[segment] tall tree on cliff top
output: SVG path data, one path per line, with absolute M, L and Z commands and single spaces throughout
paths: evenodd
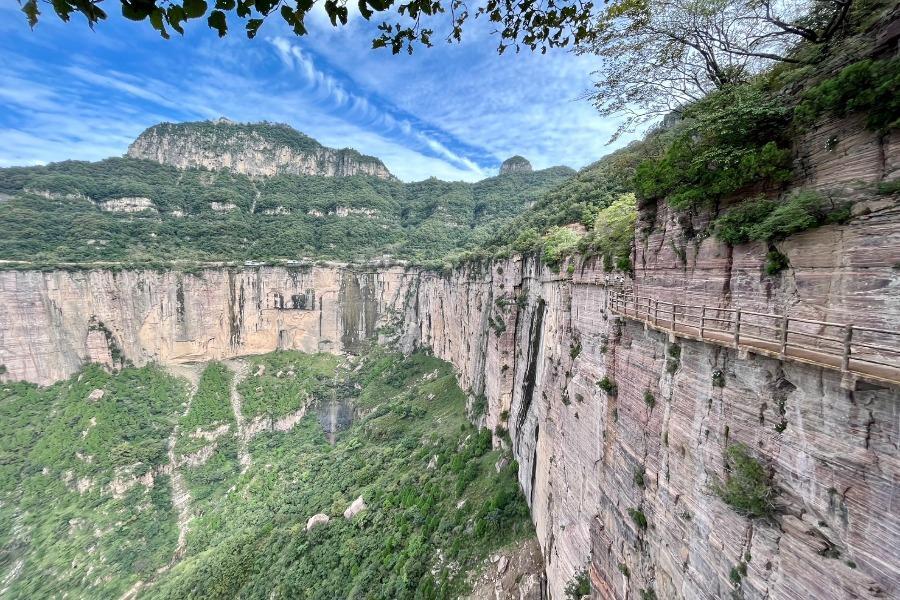
M 792 51 L 800 39 L 823 48 L 838 35 L 847 22 L 851 0 L 824 0 L 808 4 L 775 3 L 770 0 L 617 0 L 593 24 L 591 34 L 575 45 L 578 53 L 596 55 L 603 59 L 603 68 L 596 72 L 595 90 L 589 96 L 603 116 L 617 115 L 626 117 L 615 136 L 644 122 L 669 113 L 703 97 L 711 91 L 742 83 L 776 62 L 802 63 Z

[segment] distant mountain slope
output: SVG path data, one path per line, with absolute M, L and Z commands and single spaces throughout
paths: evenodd
M 287 174 L 298 175 L 317 175 L 339 177 L 357 175 L 368 175 L 384 179 L 394 178 L 379 158 L 363 155 L 352 149 L 331 149 L 287 125 L 264 122 L 258 123 L 236 123 L 223 118 L 213 121 L 178 123 L 161 123 L 146 130 L 129 146 L 127 157 L 150 160 L 182 169 L 190 168 L 225 169 L 253 177 Z
M 409 184 L 369 175 L 337 177 L 280 174 L 257 179 L 228 170 L 186 169 L 128 157 L 109 159 L 93 163 L 70 161 L 43 166 L 0 169 L 0 220 L 0 260 L 16 260 L 51 266 L 69 262 L 113 261 L 127 266 L 173 260 L 194 261 L 309 259 L 364 261 L 387 255 L 417 263 L 433 262 L 478 246 L 515 217 L 574 175 L 574 171 L 563 166 L 529 173 L 511 173 L 474 183 L 448 182 L 432 179 Z

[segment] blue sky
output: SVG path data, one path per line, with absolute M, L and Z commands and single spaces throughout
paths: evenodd
M 381 158 L 392 172 L 407 182 L 427 178 L 477 180 L 495 174 L 501 160 L 513 154 L 525 155 L 537 169 L 560 164 L 580 168 L 632 139 L 624 136 L 614 147 L 605 145 L 617 123 L 599 117 L 588 101 L 579 99 L 588 88 L 597 61 L 562 51 L 543 55 L 527 53 L 496 55 L 497 40 L 485 22 L 470 24 L 462 44 L 445 44 L 441 35 L 433 49 L 420 48 L 411 56 L 369 49 L 376 25 L 356 17 L 344 28 L 334 29 L 318 10 L 309 19 L 311 34 L 298 39 L 275 18 L 268 20 L 255 40 L 247 40 L 238 28 L 221 40 L 200 21 L 188 23 L 186 35 L 163 41 L 146 23 L 134 24 L 115 15 L 91 31 L 78 16 L 69 24 L 60 23 L 47 5 L 40 24 L 31 32 L 14 2 L 8 1 L 0 9 L 0 154 L 0 166 L 38 164 L 71 158 L 89 160 L 124 154 L 128 145 L 144 128 L 161 121 L 182 121 L 225 117 L 240 121 L 268 120 L 288 123 L 333 148 L 349 146 Z

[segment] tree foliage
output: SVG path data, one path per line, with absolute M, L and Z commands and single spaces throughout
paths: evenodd
M 180 170 L 149 161 L 119 158 L 92 163 L 70 161 L 39 167 L 0 169 L 0 192 L 13 197 L 0 204 L 0 258 L 52 265 L 110 260 L 124 266 L 176 261 L 271 260 L 323 259 L 365 261 L 386 254 L 420 264 L 479 246 L 526 207 L 574 173 L 564 166 L 530 173 L 510 173 L 471 184 L 433 179 L 407 184 L 367 176 L 339 177 L 281 175 L 256 180 L 226 171 Z M 148 198 L 150 209 L 135 214 L 104 211 L 105 202 L 124 197 Z
M 604 65 L 596 74 L 595 88 L 590 96 L 601 115 L 625 117 L 613 138 L 647 121 L 675 112 L 713 92 L 744 83 L 776 62 L 801 63 L 818 57 L 799 59 L 793 51 L 801 40 L 811 45 L 825 45 L 841 32 L 847 19 L 852 0 L 817 0 L 799 4 L 776 0 L 614 0 L 594 24 L 590 35 L 576 47 L 579 53 L 601 56 Z
M 791 160 L 786 130 L 791 112 L 780 100 L 750 84 L 722 88 L 690 106 L 684 112 L 684 120 L 662 135 L 665 142 L 659 156 L 641 163 L 636 170 L 635 185 L 638 198 L 643 200 L 665 198 L 671 206 L 682 209 L 711 204 L 752 184 L 763 182 L 781 183 L 790 177 Z
M 373 41 L 374 48 L 390 48 L 393 53 L 412 52 L 415 45 L 432 46 L 435 20 L 445 23 L 447 41 L 460 41 L 465 24 L 472 18 L 485 18 L 494 26 L 499 38 L 498 49 L 501 53 L 510 47 L 542 51 L 574 45 L 597 44 L 609 32 L 613 23 L 624 20 L 645 25 L 651 23 L 646 17 L 689 6 L 676 4 L 682 0 L 664 0 L 664 5 L 653 4 L 656 0 L 617 0 L 612 3 L 596 4 L 589 0 L 548 0 L 538 3 L 527 0 L 487 0 L 471 6 L 463 0 L 406 0 L 398 4 L 387 0 L 323 0 L 322 5 L 333 26 L 346 25 L 353 9 L 366 20 L 383 19 L 378 26 L 380 33 Z M 720 25 L 712 38 L 715 49 L 748 56 L 768 56 L 768 51 L 793 35 L 818 44 L 827 41 L 838 32 L 846 18 L 852 0 L 813 0 L 811 7 L 797 14 L 789 14 L 785 8 L 795 5 L 775 0 L 703 0 L 688 8 L 694 16 L 720 14 L 723 18 L 690 22 L 697 26 Z M 279 18 L 289 25 L 296 35 L 307 35 L 306 18 L 317 0 L 120 0 L 122 17 L 137 21 L 146 21 L 166 39 L 172 30 L 183 35 L 186 21 L 203 19 L 222 38 L 237 21 L 250 39 L 255 37 L 268 18 Z M 99 0 L 53 0 L 53 12 L 65 22 L 79 12 L 92 27 L 108 17 Z M 39 0 L 24 0 L 21 7 L 30 25 L 35 27 L 41 15 Z M 654 23 L 653 32 L 670 38 L 682 51 L 689 47 L 687 38 L 676 36 L 682 29 L 659 29 Z M 727 19 L 737 19 L 732 27 Z

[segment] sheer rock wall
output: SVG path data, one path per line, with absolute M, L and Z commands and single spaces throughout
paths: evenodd
M 896 387 L 842 382 L 840 372 L 772 359 L 706 343 L 674 339 L 606 310 L 607 275 L 596 261 L 580 262 L 555 274 L 534 259 L 516 258 L 460 268 L 448 275 L 397 268 L 349 268 L 338 265 L 293 270 L 270 267 L 207 270 L 198 275 L 149 272 L 0 272 L 0 363 L 7 368 L 1 378 L 50 383 L 74 373 L 85 361 L 177 364 L 292 348 L 308 351 L 357 352 L 370 342 L 392 343 L 407 351 L 423 346 L 456 366 L 462 386 L 471 392 L 473 411 L 484 395 L 485 412 L 475 416 L 484 426 L 507 428 L 544 557 L 549 595 L 563 599 L 566 583 L 587 568 L 596 598 L 633 599 L 652 588 L 658 598 L 887 598 L 900 596 L 900 392 Z M 767 245 L 758 243 L 729 248 L 703 232 L 713 213 L 686 220 L 661 207 L 642 210 L 634 259 L 636 290 L 664 301 L 740 308 L 895 329 L 900 319 L 900 212 L 896 196 L 877 196 L 872 185 L 897 175 L 897 145 L 843 122 L 826 125 L 841 133 L 852 168 L 841 169 L 829 155 L 816 157 L 823 133 L 815 132 L 800 144 L 800 155 L 810 157 L 797 185 L 844 190 L 856 200 L 853 220 L 800 233 L 775 246 L 789 258 L 790 268 L 775 277 L 764 274 Z M 751 521 L 732 510 L 712 490 L 725 476 L 725 448 L 741 442 L 768 468 L 778 492 L 775 518 Z M 606 376 L 618 386 L 613 396 L 596 384 Z M 645 515 L 646 527 L 638 526 L 633 510 Z M 719 370 L 724 386 L 713 383 Z

